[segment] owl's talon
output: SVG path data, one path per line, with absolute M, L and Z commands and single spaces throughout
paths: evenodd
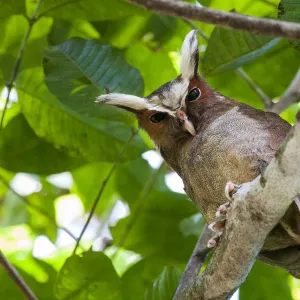
M 207 246 L 209 248 L 214 248 L 218 246 L 222 233 L 217 233 L 213 238 L 208 241 Z
M 213 222 L 207 227 L 211 230 L 215 232 L 221 232 L 223 231 L 225 227 L 225 223 L 226 219 L 222 219 L 224 220 L 218 220 L 214 222 Z
M 230 202 L 227 202 L 227 203 L 220 205 L 216 213 L 216 217 L 219 218 L 222 216 L 225 216 L 226 215 L 228 210 L 230 207 Z
M 236 192 L 240 186 L 240 185 L 235 184 L 230 181 L 225 185 L 225 195 L 228 200 L 231 201 L 233 200 L 233 194 L 236 193 Z

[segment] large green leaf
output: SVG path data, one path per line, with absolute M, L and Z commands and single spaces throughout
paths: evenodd
M 41 68 L 36 68 L 22 72 L 17 83 L 17 87 L 19 94 L 19 101 L 23 112 L 28 122 L 38 136 L 42 137 L 49 142 L 53 143 L 56 148 L 63 149 L 72 156 L 79 157 L 87 161 L 114 161 L 124 146 L 124 143 L 128 140 L 132 133 L 132 129 L 122 123 L 97 120 L 78 114 L 59 102 L 47 89 L 44 83 L 44 77 Z M 122 161 L 135 158 L 145 150 L 145 145 L 137 134 L 126 149 L 122 157 Z
M 46 79 L 46 83 L 50 91 L 61 101 L 79 113 L 83 113 L 87 116 L 98 117 L 105 119 L 129 122 L 131 120 L 128 114 L 113 107 L 102 105 L 95 106 L 95 99 L 101 93 L 106 93 L 106 91 L 141 95 L 143 92 L 143 81 L 139 71 L 126 63 L 122 56 L 122 52 L 111 47 L 92 40 L 86 40 L 77 38 L 68 41 L 60 45 L 52 47 L 50 50 L 46 51 L 46 56 L 48 60 L 45 67 Z M 63 85 L 59 84 L 64 81 Z
M 138 7 L 131 5 L 127 3 L 123 0 L 103 0 L 99 1 L 89 0 L 77 0 L 73 1 L 67 0 L 44 0 L 41 4 L 40 14 L 57 18 L 73 20 L 77 18 L 82 19 L 94 21 L 101 20 L 112 20 L 119 19 L 123 17 L 132 14 L 141 13 L 144 11 Z
M 148 194 L 144 195 L 142 191 L 151 180 L 153 170 L 146 163 L 141 160 L 137 160 L 126 164 L 120 165 L 116 173 L 116 181 L 118 185 L 118 190 L 123 199 L 129 203 L 132 214 L 128 217 L 119 221 L 117 225 L 111 229 L 114 241 L 118 243 L 124 236 L 124 232 L 127 233 L 124 245 L 124 248 L 139 253 L 146 258 L 157 258 L 161 261 L 156 263 L 161 266 L 168 265 L 176 263 L 181 264 L 185 264 L 196 242 L 196 236 L 185 236 L 181 231 L 180 224 L 183 219 L 196 213 L 198 209 L 189 201 L 185 195 L 170 192 L 164 184 L 163 177 L 159 176 Z M 131 224 L 129 232 L 127 227 L 130 221 Z
M 24 14 L 26 13 L 25 0 L 0 0 L 0 18 L 8 17 L 9 16 L 13 14 Z
M 281 0 L 280 4 L 279 5 L 279 15 L 278 15 L 281 20 L 283 20 L 291 22 L 295 22 L 299 23 L 300 21 L 300 3 L 299 1 L 291 0 Z M 300 41 L 298 40 L 293 40 L 295 41 L 291 41 L 295 48 L 300 51 Z
M 238 68 L 242 65 L 251 61 L 262 55 L 279 42 L 279 38 L 276 39 L 263 36 L 254 35 L 247 32 L 216 27 L 210 36 L 204 57 L 203 66 L 203 70 L 206 75 L 220 71 Z
M 126 54 L 126 58 L 129 63 L 134 66 L 138 68 L 142 75 L 144 79 L 145 85 L 145 94 L 149 94 L 151 93 L 160 86 L 169 81 L 175 78 L 177 74 L 174 68 L 168 55 L 168 53 L 164 52 L 155 52 L 151 51 L 146 47 L 142 45 L 133 45 L 127 49 Z
M 11 120 L 2 131 L 0 137 L 0 165 L 7 170 L 15 172 L 22 172 L 42 174 L 49 174 L 62 172 L 77 167 L 83 163 L 83 159 L 79 158 L 71 157 L 62 150 L 55 149 L 51 144 L 36 135 L 22 114 L 19 114 Z
M 292 300 L 291 293 L 288 282 L 289 276 L 287 272 L 279 268 L 269 266 L 257 260 L 248 277 L 245 282 L 240 289 L 240 300 L 249 300 L 247 299 L 256 300 Z
M 157 263 L 157 260 L 153 259 L 143 259 L 134 265 L 125 272 L 121 278 L 123 285 L 123 295 L 124 299 L 144 300 L 145 292 L 146 294 L 147 289 L 152 287 L 153 283 L 158 276 L 161 272 L 162 268 L 160 263 Z
M 58 274 L 54 292 L 56 299 L 76 299 L 80 300 L 91 299 L 102 299 L 113 300 L 122 299 L 121 290 L 121 281 L 114 269 L 112 264 L 108 257 L 102 253 L 89 251 L 84 253 L 80 256 L 74 255 L 67 259 L 64 265 Z
M 177 286 L 178 286 L 181 275 L 181 271 L 177 268 L 174 267 L 168 268 L 165 267 L 163 271 L 154 283 L 152 288 L 148 290 L 146 295 L 145 296 L 145 300 L 159 300 L 172 299 L 175 293 Z

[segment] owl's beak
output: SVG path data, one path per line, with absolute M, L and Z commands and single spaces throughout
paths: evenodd
M 182 120 L 184 124 L 183 125 L 184 129 L 188 131 L 191 135 L 195 136 L 196 134 L 195 128 L 194 127 L 192 123 L 188 118 L 186 114 L 183 110 L 179 109 L 176 112 L 177 117 L 181 120 Z

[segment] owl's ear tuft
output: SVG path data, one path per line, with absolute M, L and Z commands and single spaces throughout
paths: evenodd
M 197 30 L 193 30 L 187 34 L 183 43 L 181 53 L 182 51 L 181 65 L 180 70 L 183 78 L 188 80 L 192 78 L 193 76 L 197 74 L 198 64 L 199 58 L 198 49 Z
M 147 102 L 145 98 L 138 97 L 133 95 L 124 94 L 116 93 L 112 93 L 110 94 L 102 95 L 97 98 L 96 101 L 98 103 L 104 103 L 122 108 L 128 110 L 132 112 L 138 112 L 136 111 L 146 110 L 150 108 L 150 106 Z

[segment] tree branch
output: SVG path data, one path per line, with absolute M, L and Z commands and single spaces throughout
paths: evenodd
M 128 1 L 150 10 L 163 14 L 182 17 L 192 20 L 204 22 L 204 23 L 215 24 L 224 27 L 251 32 L 255 34 L 280 37 L 284 37 L 289 39 L 296 40 L 300 40 L 300 24 L 293 22 L 278 21 L 271 19 L 253 17 L 235 13 L 227 12 L 209 8 L 192 5 L 181 1 L 159 0 L 126 0 Z
M 207 247 L 208 242 L 215 234 L 210 230 L 206 224 L 205 227 L 197 242 L 189 261 L 182 276 L 174 297 L 174 300 L 188 287 L 196 280 L 208 254 L 210 253 L 212 249 Z
M 0 249 L 0 263 L 4 268 L 8 274 L 15 282 L 25 297 L 30 300 L 37 300 L 37 298 L 33 292 L 19 274 L 15 268 L 8 260 L 4 255 Z
M 31 18 L 28 18 L 28 22 L 29 22 L 27 31 L 26 32 L 20 47 L 16 61 L 15 65 L 12 72 L 10 79 L 6 86 L 8 90 L 7 95 L 4 106 L 0 121 L 0 133 L 3 127 L 3 123 L 5 115 L 10 98 L 11 91 L 13 87 L 13 84 L 16 79 L 26 46 L 32 29 L 37 20 L 37 16 L 41 1 L 39 0 L 37 3 L 35 10 Z
M 300 101 L 300 69 L 299 69 L 294 78 L 287 89 L 281 97 L 279 101 L 273 105 L 273 107 L 269 110 L 276 113 L 279 114 L 289 107 L 291 105 Z
M 100 200 L 104 190 L 111 176 L 115 170 L 121 159 L 127 146 L 138 132 L 138 130 L 134 130 L 128 140 L 124 145 L 120 152 L 119 153 L 113 165 L 104 181 L 103 181 L 101 185 L 98 193 L 94 201 L 90 212 L 86 222 L 80 234 L 78 239 L 73 251 L 73 255 L 75 254 L 80 242 L 82 237 L 83 237 L 84 233 L 88 226 L 90 222 L 98 204 Z
M 196 283 L 183 292 L 178 299 L 228 299 L 244 281 L 252 267 L 256 258 L 260 251 L 268 234 L 276 225 L 288 209 L 300 191 L 300 153 L 299 149 L 300 139 L 300 113 L 298 113 L 295 125 L 291 130 L 277 152 L 275 157 L 268 166 L 263 174 L 259 176 L 251 182 L 243 184 L 233 196 L 234 200 L 227 215 L 227 220 L 226 229 L 223 235 L 222 241 L 216 250 L 213 257 L 202 276 L 199 277 Z

